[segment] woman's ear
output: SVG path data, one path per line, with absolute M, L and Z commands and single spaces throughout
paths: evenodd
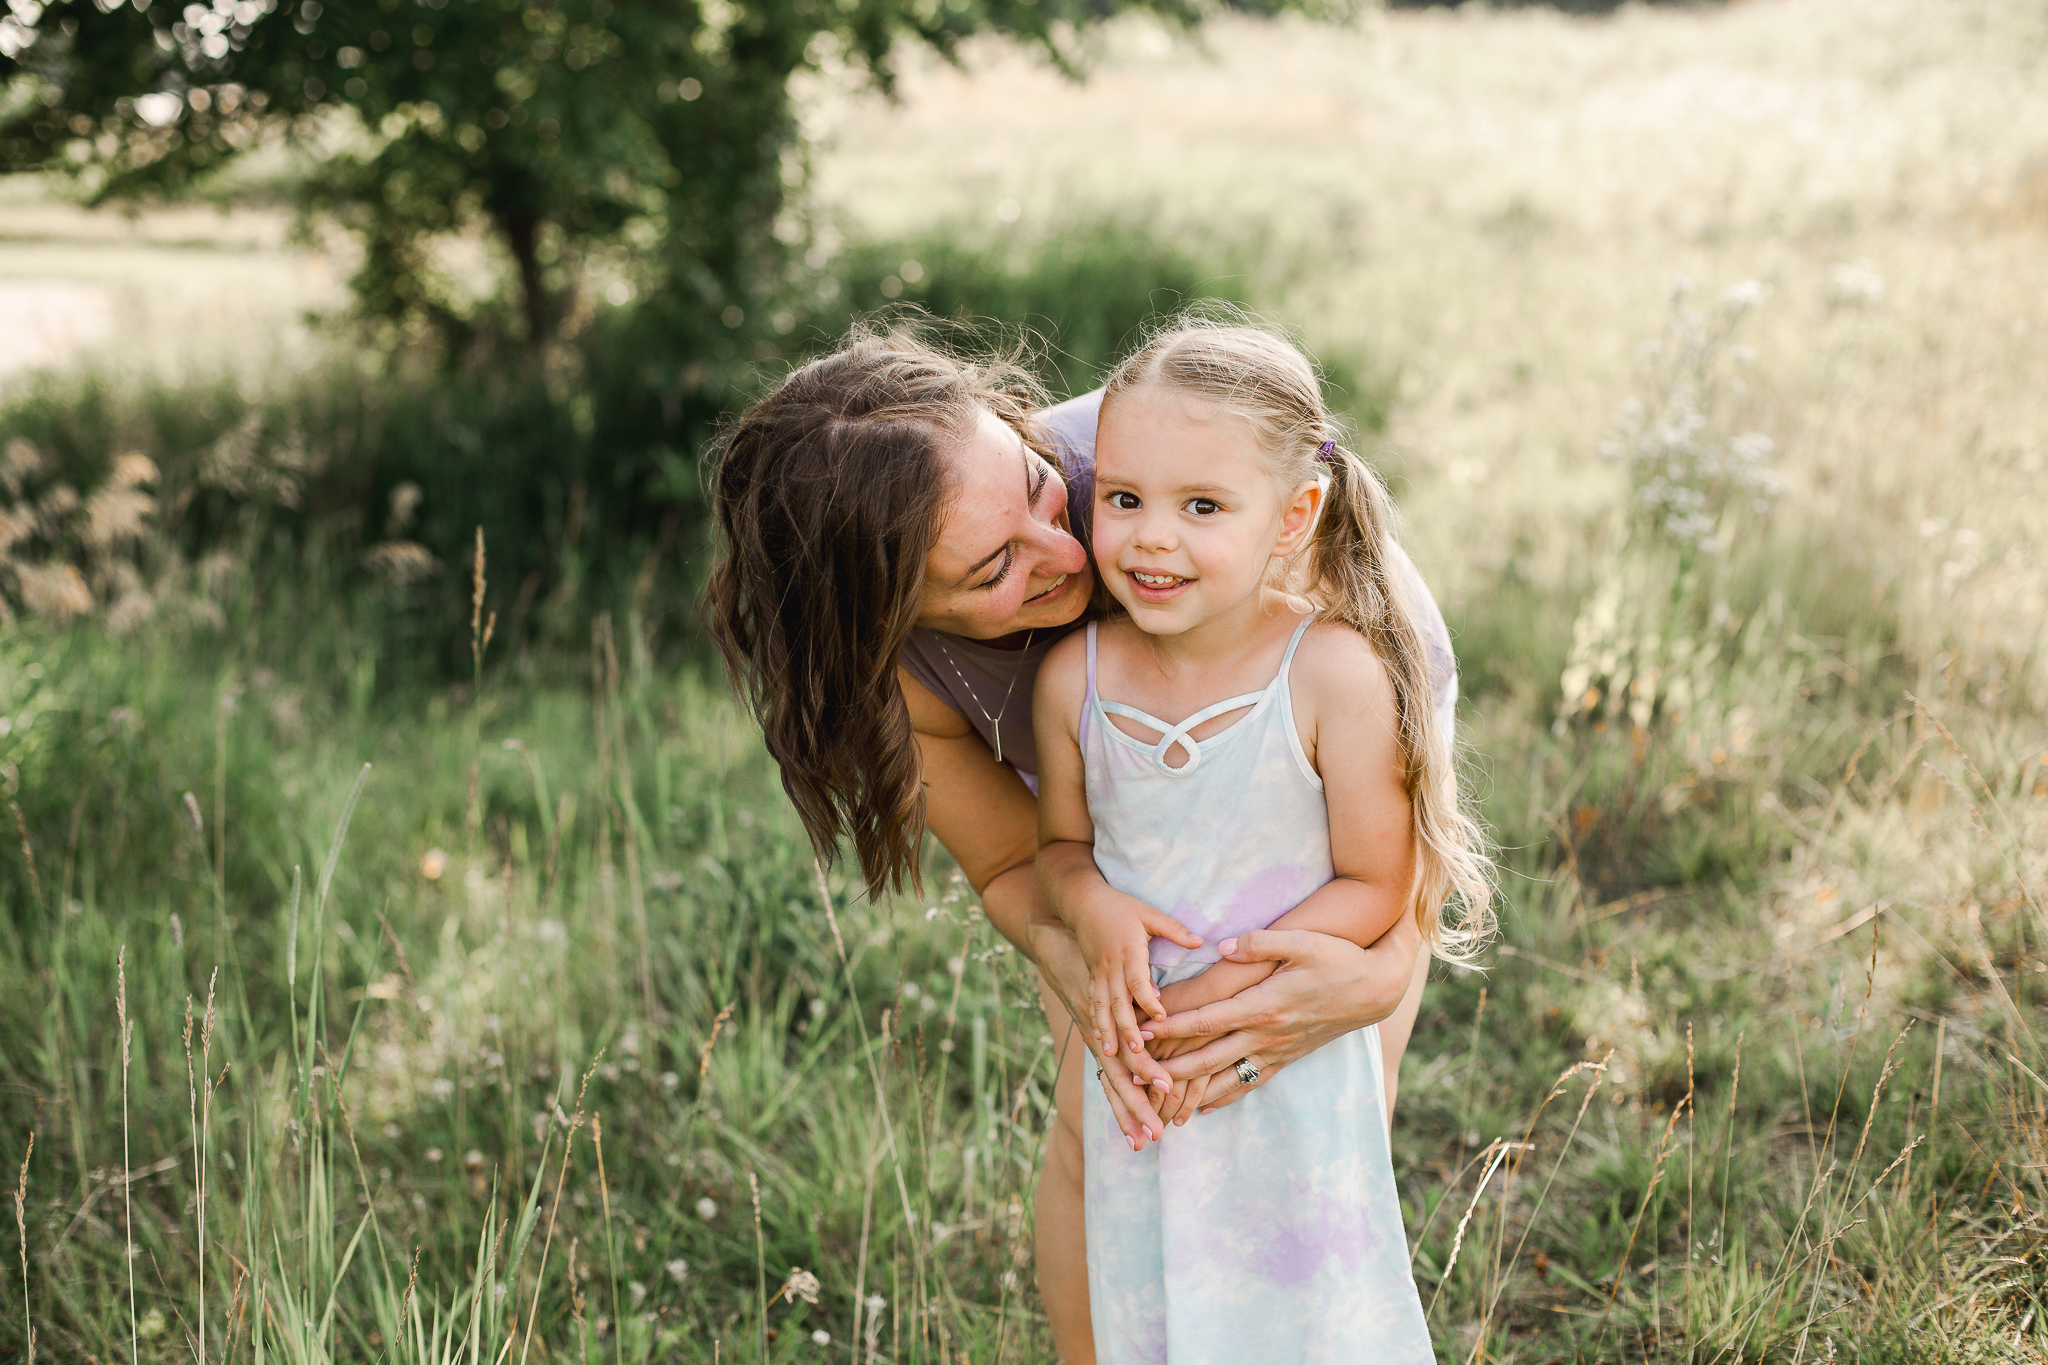
M 1288 497 L 1283 507 L 1281 532 L 1274 549 L 1275 556 L 1282 558 L 1290 557 L 1310 540 L 1319 519 L 1327 493 L 1327 482 L 1321 478 L 1303 481 Z

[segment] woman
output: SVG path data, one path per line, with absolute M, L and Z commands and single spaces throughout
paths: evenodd
M 1164 1131 L 1153 1102 L 1116 1055 L 1088 1060 L 1087 975 L 1074 940 L 1036 878 L 1035 756 L 1030 717 L 1034 671 L 1051 645 L 1086 614 L 1095 587 L 1086 545 L 1098 392 L 1043 411 L 1039 387 L 1013 362 L 956 357 L 913 334 L 856 330 L 839 350 L 800 368 L 742 416 L 723 438 L 713 500 L 723 541 L 708 592 L 708 619 L 816 847 L 828 859 L 850 838 L 872 894 L 913 879 L 926 828 L 948 849 L 980 896 L 991 923 L 1036 964 L 1059 1058 L 1057 1116 L 1036 1206 L 1037 1275 L 1056 1346 L 1067 1365 L 1093 1361 L 1086 1286 L 1079 1121 L 1083 1067 L 1093 1065 L 1125 1130 Z M 1246 1092 L 1237 1064 L 1249 1061 L 1253 1087 L 1331 1039 L 1379 1022 L 1390 1103 L 1426 968 L 1412 920 L 1367 950 L 1326 935 L 1276 931 L 1242 936 L 1238 959 L 1280 962 L 1271 978 L 1233 999 L 1152 1025 L 1157 1036 L 1213 1039 L 1167 1064 L 1174 1077 L 1209 1075 L 1206 1104 L 1229 1104 Z M 1403 557 L 1413 608 L 1431 647 L 1440 707 L 1456 704 L 1449 637 L 1424 584 Z

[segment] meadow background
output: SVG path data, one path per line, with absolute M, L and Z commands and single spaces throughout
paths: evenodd
M 792 311 L 708 393 L 725 402 L 857 311 L 901 299 L 1039 328 L 1055 389 L 1080 391 L 1151 309 L 1204 293 L 1243 300 L 1300 330 L 1402 500 L 1410 544 L 1457 636 L 1472 778 L 1500 847 L 1503 934 L 1483 973 L 1436 972 L 1404 1068 L 1394 1136 L 1418 1279 L 1443 1361 L 2009 1361 L 2048 1357 L 2048 1048 L 2048 69 L 2048 14 L 1993 0 L 1759 0 L 1712 9 L 1375 11 L 1342 25 L 1220 14 L 1192 33 L 1129 17 L 1088 33 L 1085 82 L 1002 40 L 908 58 L 893 102 L 825 60 L 798 87 L 809 252 Z M 1053 1074 L 1028 975 L 936 852 L 925 896 L 871 903 L 815 868 L 758 742 L 705 651 L 692 594 L 707 562 L 692 417 L 633 409 L 609 376 L 633 356 L 625 292 L 591 288 L 589 348 L 522 384 L 406 366 L 330 319 L 346 307 L 347 241 L 294 235 L 268 171 L 194 206 L 88 214 L 47 181 L 0 180 L 0 483 L 6 624 L 0 628 L 0 1157 L 15 1183 L 19 1260 L 0 1281 L 0 1359 L 344 1361 L 1040 1361 L 1050 1358 L 1031 1283 L 1029 1207 Z M 666 512 L 638 516 L 611 477 L 622 431 Z

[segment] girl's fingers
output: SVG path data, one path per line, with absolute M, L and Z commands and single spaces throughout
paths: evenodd
M 1207 1076 L 1198 1076 L 1185 1083 L 1185 1095 L 1182 1105 L 1179 1121 L 1183 1126 L 1199 1113 L 1203 1112 L 1202 1105 L 1211 1078 Z
M 1130 976 L 1128 982 L 1134 1002 L 1152 1019 L 1166 1018 L 1168 1012 L 1164 1007 L 1158 988 L 1152 981 L 1149 962 Z
M 1164 1124 L 1168 1126 L 1173 1125 L 1180 1108 L 1185 1088 L 1176 1086 L 1158 1097 L 1158 1111 Z
M 1166 938 L 1185 948 L 1193 949 L 1203 946 L 1203 940 L 1179 921 L 1149 906 L 1144 906 L 1140 916 L 1141 922 L 1151 936 Z
M 1097 979 L 1091 983 L 1089 1007 L 1097 1051 L 1104 1057 L 1113 1056 L 1118 1052 L 1119 1033 L 1113 1011 L 1114 994 L 1107 981 Z
M 1116 1038 L 1124 1044 L 1125 1055 L 1130 1065 L 1138 1065 L 1137 1059 L 1143 1052 L 1143 1043 L 1140 1037 L 1137 1022 L 1128 993 L 1120 991 L 1113 1002 L 1113 1021 Z

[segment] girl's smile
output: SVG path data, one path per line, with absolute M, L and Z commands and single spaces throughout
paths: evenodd
M 1267 470 L 1250 423 L 1166 389 L 1149 387 L 1128 392 L 1104 408 L 1098 431 L 1093 554 L 1102 579 L 1142 631 L 1157 637 L 1175 637 L 1216 624 L 1227 632 L 1236 618 L 1259 610 L 1260 591 L 1275 560 L 1291 553 L 1311 527 L 1321 492 L 1314 482 L 1287 494 Z
M 1136 569 L 1124 571 L 1131 583 L 1133 594 L 1143 601 L 1161 604 L 1171 601 L 1194 580 L 1190 578 L 1167 573 L 1150 573 Z

